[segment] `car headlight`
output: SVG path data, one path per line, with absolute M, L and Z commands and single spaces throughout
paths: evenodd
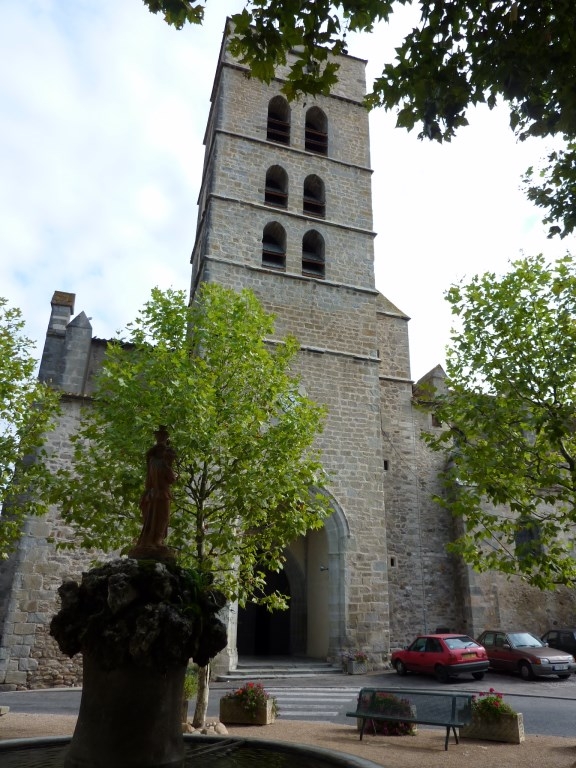
M 547 658 L 541 658 L 540 660 L 535 663 L 545 664 L 549 664 L 550 662 L 551 661 Z

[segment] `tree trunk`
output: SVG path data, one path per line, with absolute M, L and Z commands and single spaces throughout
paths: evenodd
M 209 664 L 203 667 L 198 667 L 198 687 L 195 710 L 192 723 L 193 727 L 198 728 L 202 727 L 205 723 L 208 705 L 209 695 L 209 680 L 210 668 Z

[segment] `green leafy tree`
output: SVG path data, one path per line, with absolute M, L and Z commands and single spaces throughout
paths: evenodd
M 574 531 L 576 512 L 576 267 L 569 256 L 549 265 L 541 255 L 517 260 L 502 278 L 490 273 L 475 276 L 469 283 L 450 287 L 447 298 L 461 326 L 453 332 L 447 359 L 447 389 L 423 404 L 432 408 L 445 429 L 426 438 L 433 449 L 446 452 L 447 468 L 444 477 L 448 493 L 437 501 L 461 519 L 464 533 L 451 548 L 481 572 L 490 569 L 519 574 L 529 583 L 544 589 L 560 584 L 573 586 L 576 579 L 576 561 L 574 557 Z
M 206 1 L 199 3 L 194 3 L 189 0 L 144 0 L 144 2 L 152 13 L 161 14 L 166 22 L 181 30 L 186 23 L 201 24 L 204 16 L 204 9 Z
M 328 512 L 327 498 L 320 491 L 326 480 L 313 442 L 323 425 L 324 411 L 302 394 L 289 368 L 300 346 L 292 336 L 274 344 L 266 341 L 273 335 L 273 321 L 249 290 L 238 293 L 213 284 L 204 284 L 196 302 L 187 307 L 184 292 L 153 290 L 152 297 L 129 328 L 127 338 L 109 345 L 97 384 L 93 407 L 88 408 L 75 437 L 73 466 L 60 469 L 53 479 L 51 498 L 60 508 L 63 520 L 75 530 L 75 540 L 67 545 L 126 551 L 132 546 L 142 526 L 139 505 L 145 474 L 145 455 L 157 425 L 166 425 L 176 457 L 168 544 L 176 550 L 180 564 L 193 566 L 208 576 L 229 600 L 258 602 L 272 609 L 286 607 L 286 597 L 278 592 L 266 593 L 265 573 L 283 568 L 285 547 L 309 529 L 321 527 Z M 204 721 L 203 697 L 207 695 L 207 670 L 203 671 L 195 723 Z
M 47 470 L 43 462 L 39 460 L 44 451 L 44 444 L 58 410 L 58 394 L 44 383 L 39 382 L 35 374 L 36 362 L 31 351 L 34 343 L 24 335 L 24 323 L 20 310 L 9 306 L 6 299 L 0 297 L 0 505 L 2 512 L 0 519 L 0 558 L 5 559 L 13 548 L 21 533 L 23 519 L 27 513 L 43 513 L 47 509 L 37 492 L 38 484 L 46 474 Z
M 557 235 L 563 238 L 573 233 L 576 225 L 576 141 L 570 138 L 564 149 L 557 149 L 550 153 L 539 170 L 531 166 L 523 177 L 524 186 L 528 198 L 541 208 L 547 211 L 543 222 L 550 225 L 548 235 L 549 239 Z
M 419 12 L 419 21 L 398 45 L 395 60 L 385 65 L 366 100 L 369 107 L 381 105 L 398 113 L 398 126 L 410 129 L 421 125 L 420 137 L 449 142 L 460 128 L 468 124 L 469 108 L 484 103 L 491 108 L 503 100 L 510 110 L 510 126 L 519 138 L 557 136 L 565 145 L 549 154 L 541 171 L 528 170 L 525 179 L 529 199 L 545 210 L 550 236 L 571 234 L 576 226 L 576 94 L 572 85 L 576 76 L 576 47 L 573 40 L 574 6 L 571 0 L 496 0 L 492 2 L 452 0 L 422 0 L 412 3 Z M 410 4 L 410 0 L 352 0 L 307 2 L 280 0 L 254 0 L 240 13 L 231 16 L 236 34 L 230 50 L 250 67 L 255 76 L 270 83 L 276 65 L 286 63 L 288 52 L 296 56 L 284 89 L 291 99 L 300 93 L 327 94 L 338 78 L 338 65 L 328 54 L 345 52 L 348 32 L 372 32 L 377 21 L 390 21 L 399 7 Z M 162 12 L 168 22 L 180 27 L 187 21 L 201 23 L 204 3 L 193 3 L 188 0 L 143 0 L 153 12 Z

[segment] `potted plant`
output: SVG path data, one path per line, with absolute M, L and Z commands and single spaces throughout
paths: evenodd
M 416 710 L 414 705 L 408 700 L 385 691 L 379 691 L 369 701 L 374 707 L 374 711 L 381 717 L 386 714 L 395 717 L 403 716 L 412 717 L 416 717 Z M 408 721 L 373 719 L 372 725 L 374 732 L 380 734 L 388 736 L 415 735 L 417 732 L 416 724 Z M 357 722 L 358 731 L 362 726 L 362 719 L 358 717 Z
M 469 725 L 460 727 L 460 738 L 466 738 L 513 743 L 520 743 L 524 741 L 524 730 L 522 713 L 518 713 L 507 703 L 503 701 L 503 695 L 492 688 L 487 692 L 481 692 L 472 699 L 472 721 Z
M 220 721 L 225 724 L 241 724 L 264 725 L 274 722 L 278 712 L 278 705 L 275 697 L 267 693 L 261 683 L 246 682 L 248 683 L 222 697 L 220 701 Z
M 349 674 L 366 674 L 367 670 L 367 666 L 368 656 L 365 652 L 357 650 L 347 651 L 343 654 L 343 660 L 345 671 Z

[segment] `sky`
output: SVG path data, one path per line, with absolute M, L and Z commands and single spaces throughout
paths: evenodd
M 75 313 L 84 310 L 91 320 L 95 337 L 108 338 L 134 318 L 154 287 L 188 289 L 204 149 L 203 137 L 210 104 L 209 99 L 226 16 L 244 6 L 243 0 L 208 0 L 204 26 L 173 30 L 137 0 L 0 0 L 0 295 L 22 310 L 28 335 L 38 342 L 36 354 L 40 356 L 54 290 L 76 293 Z M 470 123 L 451 144 L 420 142 L 415 132 L 395 129 L 395 115 L 377 109 L 370 114 L 371 138 L 376 287 L 409 316 L 412 375 L 416 380 L 444 360 L 452 319 L 444 295 L 451 284 L 486 271 L 504 272 L 522 254 L 546 253 L 552 259 L 571 249 L 573 240 L 547 241 L 541 213 L 526 200 L 521 188 L 521 173 L 547 153 L 542 141 L 517 143 L 508 127 L 506 109 L 478 109 L 471 114 Z M 379 25 L 373 34 L 348 39 L 350 54 L 366 59 L 368 83 L 380 73 L 411 21 L 409 8 L 390 25 Z

